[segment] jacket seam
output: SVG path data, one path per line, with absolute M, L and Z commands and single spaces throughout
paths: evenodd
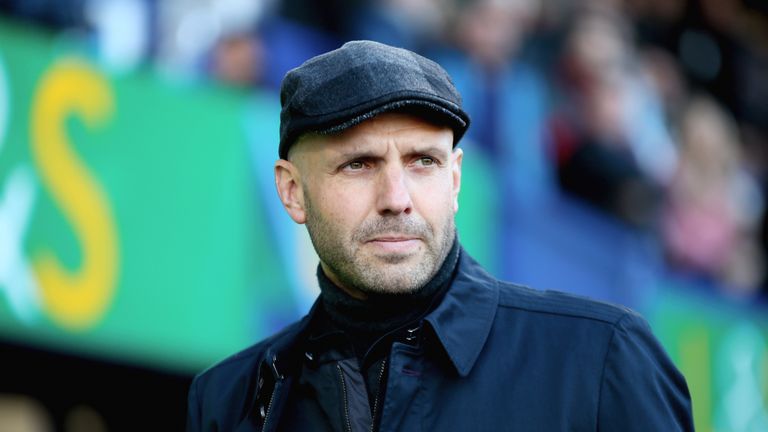
M 595 317 L 577 313 L 578 312 L 561 312 L 542 310 L 518 306 L 499 304 L 499 308 L 513 309 L 533 313 L 537 313 L 542 314 L 584 319 L 614 325 L 618 324 L 622 320 L 630 313 L 625 309 L 619 309 L 621 312 L 616 319 L 612 320 L 605 318 Z
M 598 389 L 597 400 L 597 411 L 596 420 L 597 426 L 596 431 L 600 432 L 600 418 L 602 406 L 602 398 L 603 388 L 605 381 L 605 376 L 608 360 L 615 337 L 618 332 L 618 328 L 621 322 L 631 315 L 626 313 L 613 324 L 613 330 L 609 339 L 603 361 L 603 366 L 600 378 L 600 385 Z

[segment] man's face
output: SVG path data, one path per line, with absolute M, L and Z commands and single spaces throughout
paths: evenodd
M 299 223 L 305 223 L 326 275 L 335 283 L 355 297 L 364 298 L 367 293 L 405 293 L 417 290 L 432 278 L 444 260 L 452 245 L 455 234 L 454 215 L 458 208 L 457 199 L 460 186 L 462 151 L 452 149 L 453 135 L 449 128 L 438 127 L 412 116 L 388 113 L 377 116 L 339 134 L 306 136 L 294 145 L 290 153 L 290 162 L 281 159 L 276 166 L 276 180 L 281 199 L 292 218 Z

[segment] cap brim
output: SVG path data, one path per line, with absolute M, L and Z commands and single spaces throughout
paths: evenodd
M 402 112 L 411 114 L 424 119 L 434 124 L 447 126 L 454 130 L 454 146 L 459 141 L 468 127 L 469 122 L 469 118 L 463 118 L 450 110 L 432 102 L 418 99 L 408 99 L 404 100 L 399 100 L 387 103 L 366 112 L 345 120 L 342 122 L 332 126 L 313 131 L 320 134 L 330 134 L 337 133 L 354 126 L 385 112 Z

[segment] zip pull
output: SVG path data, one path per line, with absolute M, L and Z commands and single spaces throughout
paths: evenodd
M 271 370 L 276 381 L 280 381 L 284 379 L 284 377 L 279 371 L 277 367 L 277 357 L 274 353 L 271 360 Z
M 417 339 L 419 330 L 420 330 L 420 327 L 414 327 L 416 328 L 408 329 L 406 331 L 407 333 L 405 339 L 406 341 L 411 342 L 415 341 Z
M 262 368 L 266 368 L 265 363 L 270 363 L 268 367 L 271 373 L 274 383 L 270 385 L 267 383 L 264 376 L 260 376 L 257 386 L 257 400 L 259 401 L 258 414 L 262 422 L 262 427 L 265 431 L 267 428 L 275 397 L 276 390 L 280 382 L 285 379 L 284 375 L 279 370 L 277 364 L 277 357 L 274 353 L 269 360 L 266 359 L 262 364 Z M 269 392 L 269 400 L 265 402 L 266 394 L 265 390 Z

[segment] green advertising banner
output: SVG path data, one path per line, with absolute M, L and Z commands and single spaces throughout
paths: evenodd
M 657 334 L 673 359 L 686 378 L 693 401 L 696 431 L 755 432 L 768 430 L 768 318 L 761 315 L 759 309 L 751 310 L 741 305 L 718 302 L 700 292 L 692 292 L 684 287 L 667 287 L 647 314 Z
M 276 310 L 270 299 L 286 296 L 278 290 L 285 284 L 276 256 L 270 252 L 267 228 L 256 195 L 243 122 L 245 95 L 191 85 L 172 85 L 144 72 L 112 77 L 92 61 L 48 36 L 34 33 L 2 21 L 0 28 L 0 305 L 0 334 L 19 342 L 80 349 L 122 359 L 135 359 L 196 370 L 245 346 L 271 329 L 268 316 Z M 268 115 L 271 125 L 273 112 L 250 112 L 250 116 Z M 271 128 L 262 133 L 277 136 Z

